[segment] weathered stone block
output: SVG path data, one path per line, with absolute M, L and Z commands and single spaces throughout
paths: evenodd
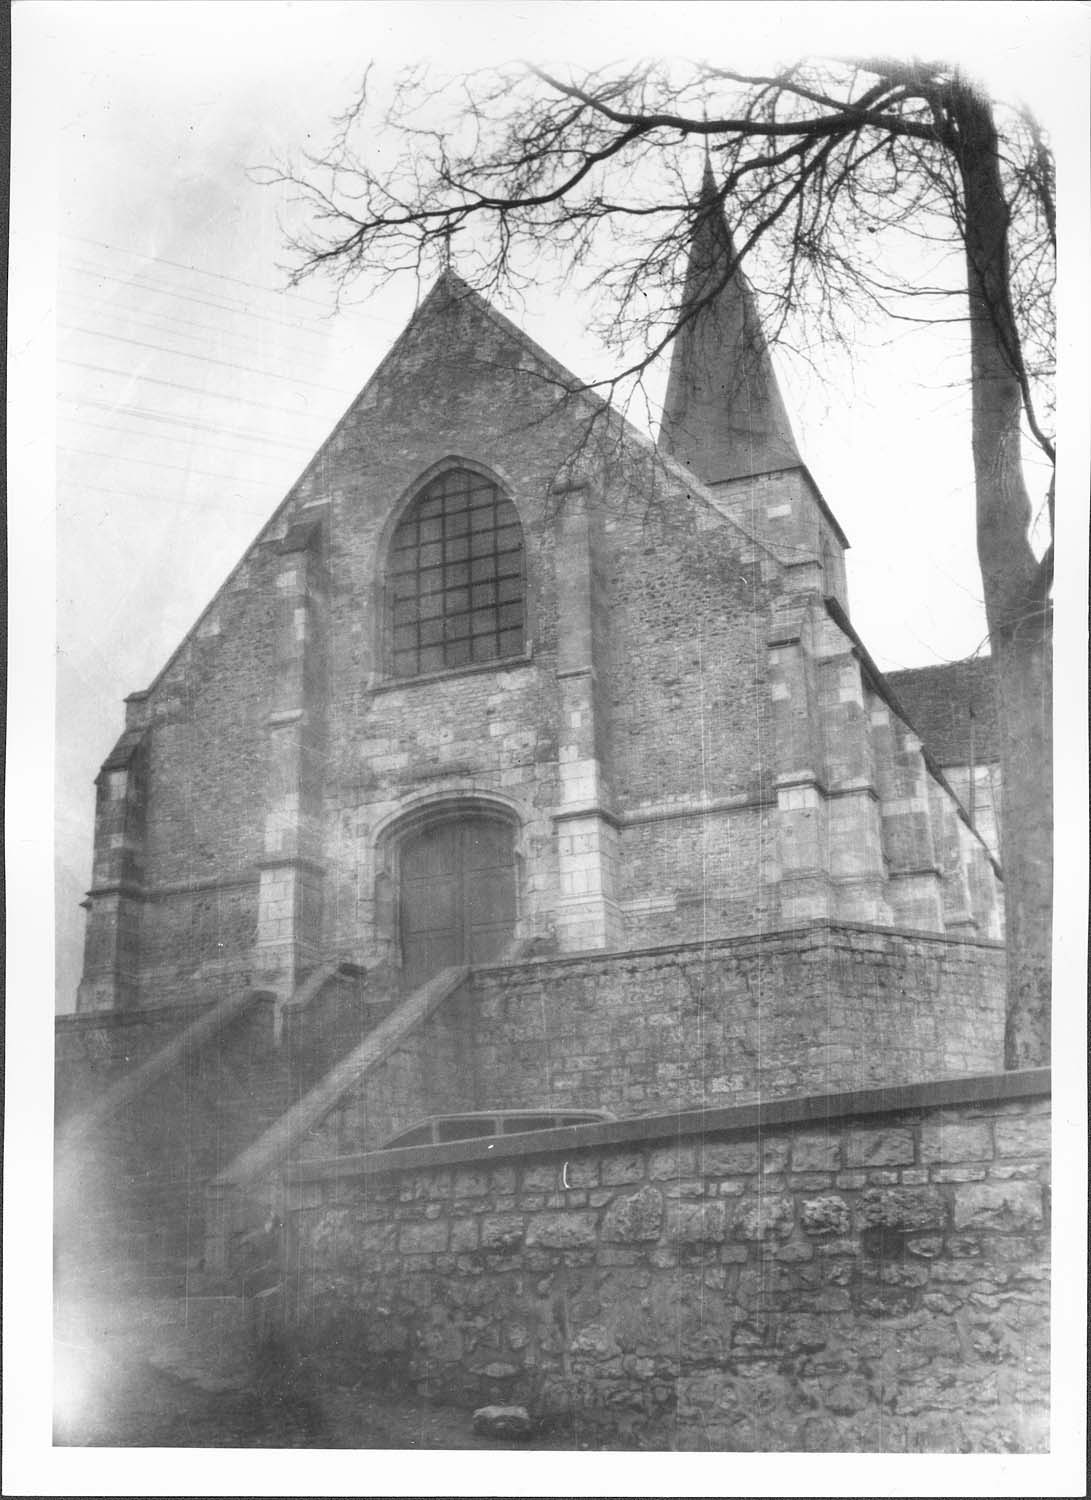
M 487 1193 L 489 1189 L 489 1175 L 487 1170 L 464 1169 L 455 1172 L 453 1182 L 453 1193 L 456 1198 L 475 1196 L 481 1196 Z
M 592 1212 L 577 1211 L 569 1213 L 544 1213 L 532 1218 L 526 1233 L 526 1245 L 564 1249 L 593 1245 L 596 1240 L 598 1215 Z
M 782 1348 L 789 1354 L 809 1354 L 824 1349 L 830 1341 L 830 1330 L 825 1319 L 811 1314 L 787 1314 L 778 1321 Z
M 694 1178 L 671 1179 L 664 1181 L 663 1190 L 665 1196 L 669 1199 L 685 1198 L 690 1199 L 704 1196 L 704 1179 Z
M 943 1196 L 934 1188 L 891 1188 L 868 1188 L 861 1196 L 856 1208 L 857 1230 L 881 1228 L 901 1233 L 910 1233 L 940 1230 L 945 1226 L 946 1206 Z
M 896 1261 L 881 1265 L 879 1272 L 879 1279 L 882 1284 L 900 1286 L 924 1286 L 930 1277 L 927 1266 L 916 1264 L 904 1264 Z
M 803 1201 L 800 1214 L 802 1228 L 811 1235 L 825 1234 L 843 1236 L 849 1232 L 851 1223 L 850 1211 L 844 1199 L 834 1194 Z
M 616 1199 L 606 1213 L 603 1224 L 602 1235 L 603 1240 L 626 1242 L 650 1241 L 658 1239 L 661 1232 L 663 1219 L 663 1204 L 660 1192 L 651 1186 L 646 1186 L 634 1194 Z
M 830 1380 L 823 1383 L 822 1398 L 827 1409 L 835 1414 L 849 1415 L 862 1411 L 870 1404 L 872 1397 L 866 1380 L 861 1375 L 847 1378 Z
M 900 1318 L 905 1316 L 913 1309 L 916 1293 L 914 1289 L 898 1287 L 880 1286 L 873 1283 L 863 1283 L 858 1291 L 857 1304 L 860 1311 L 869 1316 L 879 1318 Z
M 508 1349 L 518 1352 L 522 1351 L 530 1341 L 530 1331 L 525 1323 L 515 1320 L 505 1325 L 504 1336 Z
M 1043 1220 L 1042 1192 L 1037 1184 L 1016 1181 L 1000 1183 L 992 1181 L 961 1186 L 955 1192 L 954 1221 L 956 1229 L 989 1230 L 1017 1232 L 1041 1226 Z
M 352 1234 L 352 1240 L 359 1251 L 369 1256 L 380 1256 L 392 1250 L 396 1241 L 397 1233 L 396 1225 L 390 1224 L 366 1222 L 355 1227 Z
M 471 1251 L 477 1248 L 478 1242 L 478 1220 L 474 1218 L 461 1218 L 453 1221 L 450 1230 L 450 1239 L 449 1248 L 451 1252 L 460 1253 Z
M 975 1237 L 953 1235 L 947 1239 L 947 1251 L 950 1256 L 957 1259 L 975 1258 L 981 1255 L 982 1251 L 981 1241 Z M 1020 1244 L 1025 1254 L 1025 1242 L 1020 1241 Z
M 601 1180 L 604 1185 L 618 1185 L 641 1181 L 645 1175 L 645 1165 L 643 1157 L 639 1154 L 630 1154 L 623 1156 L 610 1156 L 603 1161 L 601 1171 Z
M 814 1248 L 809 1242 L 793 1241 L 781 1246 L 773 1251 L 774 1258 L 778 1261 L 786 1263 L 800 1263 L 812 1260 L 814 1256 Z
M 926 1259 L 931 1259 L 940 1254 L 943 1248 L 943 1240 L 941 1236 L 935 1235 L 927 1235 L 914 1238 L 909 1243 L 907 1247 L 909 1254 Z
M 720 1242 L 726 1237 L 726 1206 L 723 1200 L 716 1199 L 698 1203 L 676 1202 L 671 1204 L 668 1226 L 668 1232 L 673 1239 L 683 1243 Z
M 1013 1116 L 997 1118 L 993 1125 L 997 1156 L 1048 1156 L 1051 1146 L 1050 1118 L 1046 1116 L 1033 1116 L 1023 1117 Z
M 816 1248 L 819 1255 L 828 1259 L 838 1257 L 854 1257 L 860 1254 L 860 1247 L 858 1241 L 846 1238 L 828 1241 L 820 1241 Z
M 584 1326 L 572 1337 L 569 1347 L 571 1352 L 577 1354 L 589 1354 L 604 1358 L 611 1358 L 619 1354 L 619 1346 L 611 1331 L 605 1325 L 596 1323 Z
M 965 1124 L 927 1123 L 920 1130 L 920 1158 L 923 1163 L 941 1161 L 950 1164 L 962 1162 L 978 1162 L 991 1160 L 993 1152 L 992 1132 L 988 1121 Z
M 520 1244 L 524 1234 L 524 1216 L 516 1214 L 486 1215 L 481 1219 L 480 1240 L 482 1249 L 510 1249 Z
M 426 1253 L 435 1253 L 445 1251 L 448 1246 L 448 1223 L 444 1220 L 404 1223 L 400 1228 L 398 1238 L 399 1252 L 403 1254 Z
M 551 1162 L 525 1166 L 523 1170 L 522 1187 L 523 1193 L 552 1193 L 560 1183 L 560 1166 Z
M 735 1237 L 752 1240 L 759 1240 L 771 1237 L 786 1239 L 791 1235 L 794 1221 L 794 1206 L 791 1198 L 784 1196 L 776 1196 L 757 1200 L 740 1201 L 734 1224 Z
M 597 1186 L 599 1179 L 599 1164 L 597 1158 L 589 1156 L 571 1158 L 564 1165 L 563 1174 L 569 1188 L 580 1189 Z
M 794 1172 L 828 1171 L 837 1170 L 841 1164 L 840 1142 L 837 1138 L 826 1135 L 814 1134 L 798 1136 L 791 1144 L 791 1165 Z
M 648 1175 L 653 1181 L 694 1175 L 695 1169 L 695 1147 L 691 1145 L 682 1145 L 677 1147 L 655 1149 L 650 1152 L 648 1162 Z
M 525 1407 L 492 1405 L 477 1409 L 473 1414 L 472 1421 L 474 1431 L 480 1435 L 507 1439 L 528 1437 L 533 1432 L 533 1423 Z M 517 1373 L 516 1366 L 487 1367 L 482 1373 L 492 1378 Z
M 908 1164 L 914 1161 L 914 1144 L 912 1131 L 906 1129 L 863 1129 L 849 1133 L 846 1142 L 846 1159 L 849 1167 L 861 1167 Z

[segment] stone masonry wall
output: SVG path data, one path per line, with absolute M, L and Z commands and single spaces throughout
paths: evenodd
M 154 687 L 143 708 L 149 757 L 145 862 L 149 898 L 142 907 L 142 1005 L 220 998 L 234 986 L 249 982 L 257 906 L 255 862 L 261 851 L 266 715 L 271 707 L 269 661 L 277 559 L 271 547 L 255 548 Z
M 328 949 L 381 954 L 390 938 L 374 895 L 383 857 L 375 836 L 394 819 L 437 797 L 499 797 L 520 821 L 522 869 L 518 936 L 548 949 L 604 946 L 593 921 L 565 920 L 564 902 L 602 893 L 605 906 L 641 896 L 648 883 L 668 899 L 692 887 L 691 830 L 680 822 L 664 824 L 647 850 L 637 837 L 631 858 L 644 861 L 636 886 L 629 889 L 624 851 L 616 878 L 595 837 L 591 869 L 565 869 L 564 826 L 555 819 L 574 799 L 587 814 L 614 819 L 633 809 L 751 794 L 764 762 L 764 649 L 753 619 L 781 585 L 741 533 L 641 450 L 598 428 L 588 437 L 586 407 L 557 401 L 542 359 L 503 322 L 465 301 L 436 308 L 408 330 L 362 399 L 333 436 L 312 493 L 330 497 L 330 756 L 326 793 L 327 819 L 325 941 Z M 407 681 L 388 680 L 382 656 L 383 562 L 392 523 L 426 478 L 448 463 L 464 463 L 493 475 L 519 511 L 526 556 L 527 659 Z M 734 847 L 729 897 L 715 909 L 719 932 L 743 930 L 763 886 L 748 843 Z M 621 941 L 670 940 L 678 926 L 644 908 Z M 599 916 L 599 933 L 620 920 L 612 910 Z M 586 696 L 572 688 L 587 673 Z M 579 453 L 580 475 L 568 473 Z
M 740 805 L 688 811 L 682 806 L 629 814 L 622 823 L 622 903 L 633 944 L 686 942 L 733 932 L 757 932 L 780 924 L 775 805 L 740 799 Z
M 714 943 L 477 969 L 454 1004 L 440 1008 L 406 1044 L 360 1082 L 301 1149 L 309 1156 L 373 1149 L 421 1115 L 462 1109 L 533 1108 L 607 1109 L 622 1117 L 664 1108 L 724 1104 L 822 1089 L 850 1088 L 985 1071 L 1002 1065 L 1004 962 L 999 946 L 937 937 L 820 926 Z
M 664 1107 L 739 1102 L 752 1098 L 990 1070 L 1002 1063 L 1004 957 L 999 947 L 872 930 L 819 926 L 643 953 L 477 971 L 469 1010 L 480 1107 L 555 1104 L 612 1109 L 621 1116 Z
M 567 1413 L 579 1430 L 611 1432 L 631 1446 L 738 1451 L 1041 1452 L 1048 1446 L 1049 1105 L 1047 1075 L 1033 1072 L 630 1122 L 307 1165 L 290 1186 L 289 1256 L 297 1326 L 321 1358 L 461 1404 L 521 1400 L 540 1418 Z
M 723 519 L 670 496 L 662 498 L 645 525 L 631 513 L 619 512 L 607 533 L 611 611 L 608 691 L 612 729 L 610 769 L 619 812 L 680 800 L 763 796 L 772 760 L 766 651 L 760 627 L 772 593 L 755 550 Z

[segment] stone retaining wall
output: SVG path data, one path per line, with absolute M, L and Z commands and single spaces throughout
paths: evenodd
M 827 924 L 639 951 L 477 968 L 455 1006 L 445 1006 L 352 1093 L 300 1150 L 305 1155 L 331 1155 L 376 1148 L 422 1113 L 506 1108 L 607 1109 L 621 1116 L 654 1110 L 737 1103 L 751 1099 L 963 1075 L 1001 1067 L 1003 1052 L 1004 954 L 1000 945 L 982 941 Z
M 639 1446 L 742 1451 L 1044 1451 L 1048 1443 L 1048 1075 L 1035 1071 L 745 1106 L 298 1165 L 289 1184 L 288 1237 L 295 1316 L 326 1359 L 388 1376 L 455 1403 L 521 1400 L 541 1417 L 564 1412 Z

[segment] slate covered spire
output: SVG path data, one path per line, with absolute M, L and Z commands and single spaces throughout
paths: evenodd
M 736 271 L 681 331 L 674 342 L 659 443 L 662 449 L 687 466 L 701 481 L 710 484 L 802 465 L 760 324 L 752 291 L 741 271 Z M 707 159 L 684 289 L 683 310 L 691 308 L 715 289 L 734 253 L 731 232 L 725 219 L 711 163 Z

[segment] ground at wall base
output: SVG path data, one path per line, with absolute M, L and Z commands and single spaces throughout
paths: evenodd
M 54 1430 L 54 1445 L 65 1447 L 172 1448 L 343 1449 L 522 1451 L 624 1450 L 634 1445 L 579 1431 L 569 1422 L 538 1431 L 525 1440 L 505 1442 L 474 1433 L 471 1410 L 434 1403 L 412 1392 L 392 1391 L 388 1384 L 338 1384 L 310 1368 L 256 1356 L 252 1369 L 229 1380 L 178 1371 L 153 1345 L 105 1351 L 58 1341 L 55 1366 L 71 1389 L 80 1391 L 79 1401 L 59 1404 Z

